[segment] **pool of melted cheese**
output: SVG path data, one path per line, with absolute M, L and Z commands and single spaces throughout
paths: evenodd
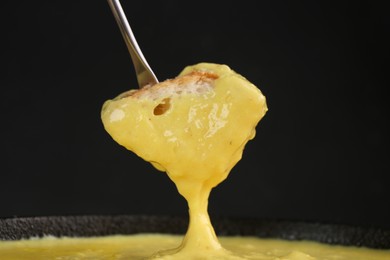
M 35 239 L 14 241 L 0 242 L 0 259 L 5 260 L 126 260 L 155 259 L 152 255 L 160 250 L 166 250 L 180 246 L 183 236 L 173 235 L 149 234 L 140 234 L 138 235 L 97 237 L 95 238 L 61 238 L 47 237 L 43 239 Z M 327 245 L 313 242 L 301 241 L 289 241 L 269 239 L 262 239 L 251 237 L 219 237 L 220 244 L 229 251 L 234 252 L 228 259 L 283 260 L 386 260 L 390 259 L 390 251 L 353 247 Z M 226 259 L 224 256 L 220 257 L 211 256 L 204 254 L 201 250 L 199 253 L 195 252 L 187 252 L 187 255 L 183 254 L 181 257 L 166 255 L 156 259 Z

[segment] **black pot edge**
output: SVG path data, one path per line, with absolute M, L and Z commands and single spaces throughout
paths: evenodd
M 188 222 L 188 217 L 170 216 L 120 215 L 113 216 L 84 215 L 80 216 L 64 216 L 30 217 L 0 219 L 0 240 L 17 240 L 48 235 L 59 237 L 81 237 L 102 236 L 120 234 L 155 233 L 178 234 L 184 234 L 187 228 Z M 218 236 L 254 236 L 264 238 L 276 238 L 288 240 L 306 240 L 335 245 L 339 245 L 365 247 L 377 249 L 390 249 L 390 230 L 373 227 L 364 227 L 348 225 L 311 222 L 279 220 L 269 220 L 250 218 L 226 218 L 216 217 L 211 220 Z

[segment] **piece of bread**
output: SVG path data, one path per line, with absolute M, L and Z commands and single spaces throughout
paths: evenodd
M 148 98 L 154 100 L 158 98 L 170 96 L 175 96 L 189 94 L 199 94 L 203 93 L 211 88 L 214 80 L 218 78 L 217 74 L 211 72 L 201 71 L 194 71 L 190 73 L 185 75 L 179 76 L 173 79 L 168 79 L 164 81 L 154 85 L 147 85 L 141 89 L 135 90 L 131 90 L 120 95 L 119 98 L 131 96 L 135 98 Z
M 217 174 L 214 185 L 226 178 L 229 171 L 241 157 L 242 151 L 247 141 L 253 138 L 255 134 L 255 127 L 267 110 L 265 99 L 260 90 L 244 78 L 225 65 L 203 63 L 187 67 L 178 77 L 150 86 L 146 86 L 141 89 L 127 91 L 116 98 L 105 103 L 102 112 L 102 119 L 106 130 L 117 142 L 147 161 L 151 162 L 157 169 L 167 172 L 171 178 L 186 176 L 193 179 L 204 180 L 213 174 Z
M 190 73 L 185 75 L 179 76 L 173 79 L 169 79 L 154 85 L 147 85 L 140 89 L 133 89 L 123 93 L 118 96 L 115 100 L 131 97 L 131 98 L 144 99 L 149 99 L 153 100 L 162 99 L 162 101 L 154 110 L 154 115 L 160 115 L 170 108 L 170 99 L 177 97 L 181 95 L 196 94 L 201 94 L 211 90 L 214 80 L 218 78 L 217 74 L 211 72 L 201 71 L 194 71 Z

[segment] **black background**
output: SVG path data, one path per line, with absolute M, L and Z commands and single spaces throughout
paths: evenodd
M 226 64 L 258 86 L 267 97 L 269 111 L 257 128 L 257 137 L 247 145 L 243 158 L 233 170 L 229 178 L 211 193 L 209 209 L 211 215 L 318 221 L 390 227 L 390 196 L 388 71 L 384 68 L 389 58 L 389 15 L 383 5 L 374 1 L 227 1 L 138 1 L 122 0 L 122 4 L 145 56 L 160 80 L 174 77 L 187 65 L 205 61 Z M 106 1 L 2 1 L 2 21 L 1 42 L 6 45 L 1 49 L 1 118 L 0 217 L 57 215 L 124 214 L 187 215 L 186 203 L 167 176 L 115 143 L 104 130 L 100 120 L 100 110 L 103 102 L 130 88 L 137 88 L 134 71 L 124 42 Z

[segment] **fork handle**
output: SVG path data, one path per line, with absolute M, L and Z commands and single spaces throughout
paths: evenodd
M 141 88 L 148 84 L 153 85 L 158 83 L 158 79 L 153 72 L 142 53 L 129 24 L 119 0 L 108 0 L 108 3 L 114 15 L 116 21 L 119 27 L 126 44 L 132 60 L 137 77 L 139 88 Z

